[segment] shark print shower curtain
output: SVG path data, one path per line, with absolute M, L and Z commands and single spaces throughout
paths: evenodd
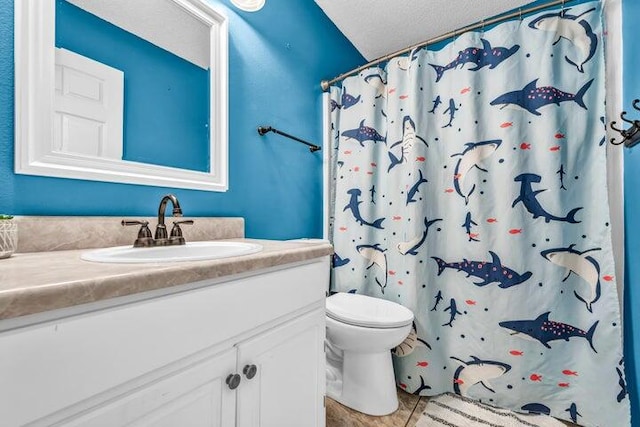
M 551 9 L 479 32 L 465 33 L 438 50 L 421 48 L 378 67 L 369 68 L 331 88 L 333 174 L 331 234 L 335 248 L 332 290 L 370 295 L 403 304 L 416 314 L 411 335 L 393 351 L 397 385 L 411 394 L 434 395 L 449 392 L 520 412 L 541 413 L 587 426 L 629 426 L 629 404 L 624 375 L 620 316 L 610 232 L 605 159 L 605 95 L 602 14 L 600 2 L 587 2 L 562 10 Z

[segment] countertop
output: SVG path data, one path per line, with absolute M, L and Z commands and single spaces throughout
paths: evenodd
M 228 239 L 223 241 L 244 241 L 263 245 L 263 251 L 254 254 L 208 261 L 163 263 L 121 264 L 98 263 L 81 260 L 80 255 L 88 249 L 13 254 L 11 258 L 0 260 L 0 320 L 7 319 L 129 295 L 238 274 L 309 260 L 329 255 L 334 251 L 329 243 L 313 243 L 301 241 L 277 241 L 246 239 Z

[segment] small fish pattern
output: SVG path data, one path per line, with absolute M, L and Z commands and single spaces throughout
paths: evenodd
M 365 70 L 330 88 L 326 109 L 330 114 L 331 165 L 330 234 L 336 255 L 331 273 L 331 291 L 369 295 L 399 303 L 413 310 L 415 318 L 410 337 L 392 352 L 397 385 L 409 393 L 430 396 L 451 392 L 495 406 L 526 413 L 541 413 L 587 426 L 629 426 L 629 397 L 622 358 L 622 336 L 604 170 L 606 147 L 602 146 L 605 91 L 601 3 L 593 1 L 564 7 L 573 19 L 561 19 L 562 24 L 588 25 L 598 42 L 590 59 L 573 43 L 557 37 L 538 17 L 560 13 L 559 6 L 484 30 L 462 34 L 436 51 L 424 48 Z M 492 62 L 478 56 L 493 54 Z

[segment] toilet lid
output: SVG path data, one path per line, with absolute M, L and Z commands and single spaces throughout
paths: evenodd
M 401 327 L 410 324 L 414 318 L 413 312 L 400 304 L 385 300 L 362 295 L 346 293 L 336 293 L 326 299 L 326 315 L 338 321 L 357 326 L 377 328 L 390 328 Z

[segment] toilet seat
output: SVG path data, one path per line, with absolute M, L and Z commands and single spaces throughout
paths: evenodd
M 413 312 L 400 304 L 385 300 L 362 295 L 346 293 L 338 293 L 331 296 L 326 299 L 326 312 L 327 316 L 337 321 L 355 326 L 385 329 L 402 327 L 411 324 L 414 318 Z

